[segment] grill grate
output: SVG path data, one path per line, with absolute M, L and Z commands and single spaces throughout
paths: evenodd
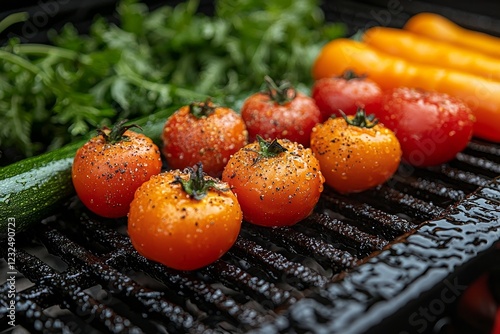
M 16 294 L 16 318 L 20 326 L 32 332 L 101 333 L 186 332 L 190 333 L 231 332 L 299 332 L 323 329 L 328 332 L 342 331 L 351 327 L 361 331 L 380 324 L 396 313 L 403 300 L 409 305 L 417 292 L 442 283 L 446 272 L 457 272 L 454 267 L 469 261 L 482 250 L 488 249 L 500 239 L 500 185 L 495 177 L 499 173 L 500 151 L 499 146 L 474 140 L 453 162 L 435 168 L 413 169 L 404 165 L 387 184 L 359 194 L 341 195 L 326 187 L 314 214 L 295 226 L 270 229 L 245 223 L 236 244 L 225 256 L 208 267 L 192 272 L 179 272 L 146 260 L 134 250 L 126 233 L 126 220 L 111 220 L 94 217 L 74 198 L 65 211 L 37 226 L 34 230 L 18 235 L 16 268 L 27 285 Z M 0 329 L 7 329 L 8 283 L 0 285 Z M 434 267 L 441 275 L 430 275 Z M 376 303 L 382 303 L 377 312 Z

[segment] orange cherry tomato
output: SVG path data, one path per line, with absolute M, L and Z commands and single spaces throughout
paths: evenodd
M 134 247 L 140 254 L 149 259 L 163 264 L 171 268 L 181 270 L 194 270 L 208 265 L 218 259 L 229 250 L 236 240 L 240 230 L 242 221 L 242 212 L 237 199 L 227 184 L 222 182 L 203 173 L 200 163 L 196 169 L 176 170 L 167 171 L 153 177 L 142 185 L 137 191 L 131 205 L 128 217 L 128 232 Z
M 240 115 L 231 109 L 214 105 L 210 100 L 205 102 L 195 103 L 182 107 L 171 116 L 165 123 L 162 135 L 163 145 L 162 151 L 168 165 L 172 169 L 183 169 L 202 162 L 205 172 L 214 177 L 219 177 L 230 156 L 247 143 L 247 134 L 246 127 Z
M 309 215 L 313 210 L 318 201 L 323 190 L 324 179 L 319 168 L 319 164 L 309 148 L 305 148 L 300 144 L 284 139 L 275 139 L 271 141 L 267 141 L 258 136 L 258 140 L 247 145 L 232 156 L 223 172 L 222 179 L 230 185 L 232 190 L 236 193 L 244 215 L 244 220 L 254 224 L 266 226 L 278 226 L 293 225 Z
M 377 122 L 361 109 L 354 115 L 335 118 L 330 118 L 325 122 L 316 126 L 313 130 L 311 137 L 311 149 L 318 160 L 327 185 L 341 193 L 359 192 L 376 186 L 388 180 L 395 172 L 400 164 L 402 152 L 399 142 L 393 132 Z
M 137 188 L 152 176 L 161 172 L 162 165 L 160 151 L 151 139 L 142 134 L 127 130 L 135 125 L 125 126 L 123 121 L 116 124 L 111 130 L 107 128 L 99 130 L 98 135 L 91 139 L 76 152 L 72 168 L 72 180 L 78 197 L 89 210 L 101 216 L 111 218 L 123 217 L 127 215 L 131 201 Z

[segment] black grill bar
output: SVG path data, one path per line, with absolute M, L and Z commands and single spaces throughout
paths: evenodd
M 458 153 L 455 160 L 467 165 L 467 166 L 462 169 L 473 170 L 479 172 L 489 172 L 490 177 L 494 177 L 500 174 L 500 164 L 484 158 L 466 154 L 464 153 Z
M 16 268 L 26 276 L 31 282 L 36 282 L 42 286 L 47 286 L 55 297 L 60 297 L 59 302 L 63 308 L 70 309 L 73 313 L 85 318 L 98 328 L 114 333 L 125 331 L 132 333 L 144 333 L 141 329 L 133 324 L 129 319 L 116 313 L 113 309 L 97 300 L 84 291 L 92 285 L 82 268 L 74 267 L 61 274 L 55 271 L 39 259 L 20 249 L 16 254 Z M 18 307 L 23 308 L 22 303 Z
M 15 300 L 15 311 L 16 321 L 22 322 L 24 327 L 32 332 L 40 332 L 43 330 L 44 333 L 72 333 L 71 326 L 73 324 L 63 320 L 46 314 L 44 310 L 51 305 L 57 303 L 51 290 L 46 286 L 33 286 L 21 292 L 17 293 Z M 2 316 L 1 321 L 1 328 L 5 329 L 10 328 L 7 323 L 10 319 L 5 316 L 8 312 L 10 301 L 8 298 L 8 292 L 10 287 L 7 281 L 0 288 L 0 307 Z
M 264 306 L 270 301 L 271 303 L 268 308 L 273 309 L 279 306 L 285 307 L 294 303 L 297 299 L 293 297 L 291 292 L 280 288 L 273 283 L 259 277 L 254 276 L 236 266 L 223 261 L 217 261 L 205 269 L 204 268 L 203 273 L 209 276 L 215 281 L 222 282 L 229 286 L 234 286 L 245 293 L 247 293 L 255 297 L 256 296 L 260 303 Z
M 463 190 L 473 191 L 479 187 L 487 186 L 490 178 L 471 172 L 461 169 L 457 168 L 453 168 L 448 165 L 441 165 L 429 170 L 437 172 L 440 176 L 444 178 L 448 181 L 456 184 L 460 186 Z
M 333 218 L 325 214 L 314 213 L 304 220 L 303 224 L 308 227 L 312 225 L 316 229 L 315 233 L 324 236 L 329 236 L 329 241 L 333 243 L 340 243 L 354 255 L 358 258 L 367 256 L 373 252 L 381 249 L 386 246 L 389 242 L 385 239 L 379 236 L 366 233 L 360 230 L 355 226 Z
M 393 179 L 394 180 L 393 184 L 395 188 L 402 192 L 408 193 L 425 200 L 434 202 L 438 205 L 445 207 L 455 202 L 463 199 L 466 195 L 463 190 L 454 188 L 439 182 L 421 177 L 416 177 L 409 175 L 401 176 L 396 174 Z
M 469 142 L 467 148 L 462 152 L 478 156 L 486 157 L 490 160 L 497 162 L 500 162 L 500 149 L 497 145 L 492 145 L 488 142 L 479 141 L 474 139 Z
M 45 234 L 44 242 L 48 249 L 56 254 L 61 256 L 69 262 L 81 261 L 82 270 L 92 276 L 96 283 L 106 287 L 106 290 L 124 300 L 126 300 L 128 305 L 133 305 L 144 311 L 148 315 L 162 320 L 167 329 L 178 331 L 190 331 L 196 333 L 201 333 L 209 330 L 204 325 L 196 323 L 192 315 L 186 312 L 179 306 L 172 303 L 165 298 L 165 293 L 149 289 L 141 286 L 135 282 L 130 278 L 107 264 L 97 256 L 95 256 L 81 246 L 70 240 L 54 229 Z
M 255 226 L 248 226 L 248 229 L 258 233 L 267 240 L 271 240 L 278 245 L 286 248 L 292 252 L 299 254 L 303 254 L 307 256 L 314 256 L 317 261 L 329 267 L 335 272 L 339 272 L 353 267 L 356 261 L 355 257 L 349 253 L 338 248 L 331 244 L 316 238 L 307 236 L 304 234 L 287 227 L 275 228 L 270 229 L 270 228 Z
M 382 199 L 383 201 L 385 211 L 390 212 L 397 208 L 398 213 L 403 213 L 410 217 L 412 217 L 418 221 L 422 221 L 427 220 L 442 214 L 443 209 L 435 205 L 431 202 L 421 200 L 408 194 L 389 187 L 385 185 L 382 185 L 373 190 L 369 190 L 360 195 L 360 198 L 369 201 L 369 199 Z M 413 229 L 416 226 L 412 226 Z
M 197 306 L 203 308 L 204 311 L 213 313 L 215 309 L 229 316 L 235 324 L 243 326 L 255 326 L 269 319 L 264 318 L 260 313 L 253 309 L 239 303 L 229 296 L 223 293 L 220 289 L 212 288 L 211 286 L 190 273 L 184 272 L 178 272 L 167 268 L 162 265 L 155 263 L 149 261 L 136 252 L 127 236 L 120 234 L 116 230 L 107 229 L 99 225 L 96 221 L 89 219 L 84 219 L 85 231 L 89 234 L 90 238 L 97 238 L 101 242 L 108 243 L 116 248 L 120 256 L 112 256 L 113 259 L 120 259 L 124 254 L 128 266 L 135 269 L 140 269 L 167 286 L 173 291 L 179 291 L 185 296 L 197 302 Z
M 340 212 L 346 217 L 356 221 L 359 225 L 359 227 L 369 233 L 377 234 L 391 241 L 396 237 L 412 230 L 416 226 L 405 219 L 378 209 L 367 203 L 355 200 L 354 197 L 342 196 L 327 188 L 323 193 L 322 200 L 327 202 L 326 207 L 333 211 Z
M 265 270 L 273 273 L 277 279 L 281 279 L 286 278 L 299 289 L 303 289 L 308 286 L 315 287 L 322 287 L 328 282 L 328 278 L 312 270 L 306 266 L 289 260 L 282 254 L 266 249 L 256 242 L 239 237 L 230 252 L 236 256 L 241 257 L 261 267 Z

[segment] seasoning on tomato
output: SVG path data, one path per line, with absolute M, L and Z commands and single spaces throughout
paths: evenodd
M 202 162 L 205 172 L 214 177 L 220 177 L 222 171 L 230 156 L 247 143 L 247 134 L 246 127 L 240 115 L 230 108 L 216 105 L 208 98 L 205 102 L 194 102 L 179 109 L 166 121 L 162 134 L 163 146 L 162 152 L 170 169 L 183 169 Z
M 76 152 L 72 168 L 72 180 L 78 197 L 89 210 L 101 216 L 111 218 L 123 217 L 127 215 L 134 193 L 138 187 L 152 176 L 161 172 L 162 165 L 160 151 L 150 138 L 140 133 L 128 129 L 138 126 L 132 125 L 125 126 L 126 119 L 117 123 L 111 128 L 98 129 L 98 135 L 92 138 Z
M 323 190 L 324 179 L 317 160 L 313 155 L 310 149 L 287 139 L 281 139 L 265 140 L 258 135 L 257 140 L 247 145 L 233 155 L 223 171 L 222 180 L 228 183 L 237 196 L 243 212 L 244 220 L 254 224 L 265 226 L 283 226 L 295 224 L 309 215 L 315 207 Z
M 385 91 L 381 99 L 366 108 L 377 116 L 384 125 L 394 131 L 402 147 L 404 162 L 420 167 L 436 165 L 447 162 L 452 159 L 467 146 L 473 134 L 474 118 L 472 111 L 463 101 L 447 94 L 413 88 L 400 87 Z
M 322 78 L 314 82 L 312 89 L 311 94 L 322 114 L 322 121 L 326 121 L 331 115 L 341 116 L 340 110 L 347 115 L 354 115 L 358 108 L 364 108 L 366 104 L 371 103 L 381 98 L 382 90 L 379 85 L 365 76 L 360 76 L 351 70 L 347 70 L 342 75 Z
M 399 166 L 402 152 L 397 138 L 393 132 L 381 124 L 371 115 L 367 115 L 363 109 L 359 109 L 355 115 L 345 115 L 341 117 L 330 118 L 325 122 L 316 126 L 313 130 L 311 137 L 311 149 L 318 160 L 327 185 L 341 193 L 347 193 L 360 192 L 372 188 L 385 182 L 395 173 Z
M 179 270 L 195 270 L 211 264 L 225 254 L 235 242 L 240 231 L 242 220 L 242 212 L 236 197 L 227 184 L 204 174 L 201 163 L 193 167 L 182 170 L 169 170 L 153 177 L 142 185 L 137 191 L 131 205 L 128 217 L 128 232 L 134 247 L 140 254 L 149 259 L 163 264 L 171 268 Z
M 321 121 L 321 113 L 312 98 L 298 91 L 288 81 L 282 81 L 278 83 L 266 75 L 265 79 L 267 90 L 253 94 L 244 101 L 241 110 L 241 114 L 248 130 L 249 139 L 250 143 L 256 140 L 257 134 L 266 139 L 272 139 L 276 138 L 287 139 L 297 142 L 305 146 L 309 145 L 311 131 L 314 126 Z

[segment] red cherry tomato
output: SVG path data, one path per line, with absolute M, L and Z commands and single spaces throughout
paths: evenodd
M 128 216 L 128 232 L 134 247 L 142 256 L 177 270 L 193 270 L 206 266 L 215 261 L 225 254 L 235 242 L 240 230 L 242 221 L 242 212 L 236 197 L 227 184 L 222 182 L 203 173 L 200 163 L 197 168 L 189 168 L 182 171 L 178 170 L 171 170 L 152 177 L 138 189 L 130 206 L 130 212 Z
M 475 119 L 471 110 L 463 101 L 443 93 L 427 91 L 411 88 L 402 87 L 385 91 L 380 101 L 366 106 L 367 112 L 374 113 L 385 126 L 394 131 L 401 145 L 403 153 L 403 161 L 415 166 L 429 166 L 441 164 L 454 158 L 456 154 L 466 147 L 472 136 L 473 126 Z
M 256 140 L 257 134 L 266 139 L 288 139 L 308 147 L 312 128 L 321 121 L 321 114 L 313 99 L 297 91 L 287 82 L 283 82 L 278 86 L 271 78 L 266 77 L 268 91 L 256 93 L 246 99 L 241 109 L 241 114 L 248 130 L 249 139 L 250 143 Z
M 209 101 L 184 106 L 174 113 L 165 123 L 162 135 L 164 145 L 162 151 L 170 168 L 175 169 L 183 169 L 202 162 L 205 172 L 214 177 L 219 177 L 230 156 L 247 143 L 247 131 L 241 116 L 232 109 L 215 105 Z
M 500 334 L 500 307 L 499 307 L 496 314 L 496 318 L 492 332 L 492 334 Z
M 485 273 L 470 284 L 460 297 L 457 307 L 457 311 L 460 319 L 475 329 L 479 332 L 486 332 L 491 328 L 496 316 L 498 307 L 497 303 L 492 295 L 488 285 L 489 274 Z
M 339 77 L 329 77 L 316 80 L 313 86 L 311 94 L 321 112 L 323 122 L 332 115 L 341 116 L 340 110 L 347 115 L 354 115 L 358 108 L 363 108 L 368 104 L 374 103 L 380 99 L 382 94 L 382 90 L 378 84 L 368 78 L 357 76 L 353 71 L 347 71 Z
M 124 122 L 120 122 L 110 130 L 106 128 L 99 131 L 99 135 L 93 138 L 81 147 L 76 153 L 72 168 L 72 179 L 77 195 L 86 207 L 102 217 L 115 218 L 126 216 L 129 210 L 129 206 L 138 187 L 152 176 L 161 172 L 162 165 L 160 151 L 151 139 L 142 134 L 129 130 L 130 126 L 123 126 Z

